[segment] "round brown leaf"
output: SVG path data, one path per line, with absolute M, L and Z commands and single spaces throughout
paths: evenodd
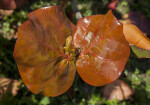
M 36 94 L 41 93 L 47 96 L 57 96 L 62 94 L 68 90 L 72 84 L 74 79 L 76 70 L 74 62 L 70 60 L 70 53 L 66 53 L 64 49 L 66 43 L 66 39 L 73 34 L 72 30 L 73 30 L 75 26 L 68 20 L 60 6 L 53 6 L 51 7 L 44 7 L 37 10 L 33 12 L 28 15 L 29 19 L 24 24 L 19 27 L 18 32 L 18 39 L 15 46 L 14 55 L 15 60 L 17 63 L 19 71 L 23 81 L 28 88 L 30 90 L 34 93 Z
M 96 86 L 101 86 L 109 83 L 115 80 L 120 76 L 122 71 L 123 71 L 124 67 L 129 56 L 130 49 L 128 43 L 125 39 L 123 33 L 123 26 L 114 16 L 110 10 L 106 15 L 98 15 L 86 17 L 79 20 L 77 24 L 77 28 L 76 32 L 74 36 L 74 43 L 75 47 L 81 49 L 81 52 L 77 60 L 76 65 L 77 70 L 82 79 L 89 84 Z

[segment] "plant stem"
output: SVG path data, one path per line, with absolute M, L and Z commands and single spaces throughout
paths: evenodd
M 79 10 L 78 9 L 76 2 L 74 0 L 70 0 L 71 2 L 72 7 L 74 12 L 75 12 L 75 16 L 78 21 L 81 17 L 82 19 L 82 16 Z

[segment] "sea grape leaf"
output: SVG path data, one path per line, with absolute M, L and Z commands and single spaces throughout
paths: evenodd
M 145 49 L 150 50 L 150 39 L 143 34 L 138 28 L 139 27 L 134 26 L 136 25 L 130 24 L 123 24 L 123 32 L 126 39 L 130 44 L 133 44 L 138 47 Z
M 150 58 L 150 50 L 146 50 L 135 46 L 133 45 L 130 46 L 134 54 L 135 55 L 139 58 Z
M 74 79 L 76 70 L 75 67 L 74 61 L 72 61 L 71 62 L 69 53 L 66 53 L 65 49 L 64 48 L 66 43 L 66 39 L 74 33 L 73 31 L 75 27 L 68 19 L 64 13 L 61 7 L 57 6 L 54 6 L 50 7 L 44 7 L 32 12 L 28 15 L 29 19 L 23 24 L 19 27 L 18 32 L 18 39 L 15 46 L 14 53 L 14 58 L 17 63 L 18 68 L 22 79 L 23 81 L 30 91 L 36 94 L 40 93 L 45 95 L 48 96 L 57 96 L 62 94 L 68 90 L 72 84 Z
M 73 38 L 74 44 L 76 48 L 80 49 L 81 52 L 76 62 L 76 67 L 79 74 L 84 81 L 91 85 L 97 86 L 101 86 L 109 83 L 115 80 L 120 76 L 122 71 L 123 71 L 124 67 L 129 56 L 130 50 L 128 43 L 125 39 L 123 33 L 123 26 L 114 16 L 110 10 L 106 15 L 95 15 L 83 18 L 78 21 L 77 26 L 76 32 Z

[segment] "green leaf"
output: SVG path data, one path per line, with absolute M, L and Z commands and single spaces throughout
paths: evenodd
M 135 46 L 133 45 L 131 45 L 131 49 L 135 55 L 139 58 L 150 58 L 150 50 L 146 50 Z
M 40 105 L 46 105 L 50 103 L 50 101 L 48 97 L 44 97 L 40 102 Z

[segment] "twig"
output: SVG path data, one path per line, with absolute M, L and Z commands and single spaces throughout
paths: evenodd
M 78 10 L 76 2 L 74 0 L 70 0 L 71 2 L 72 7 L 74 12 L 75 12 L 75 16 L 78 21 L 81 17 L 82 19 L 82 16 L 79 10 Z

